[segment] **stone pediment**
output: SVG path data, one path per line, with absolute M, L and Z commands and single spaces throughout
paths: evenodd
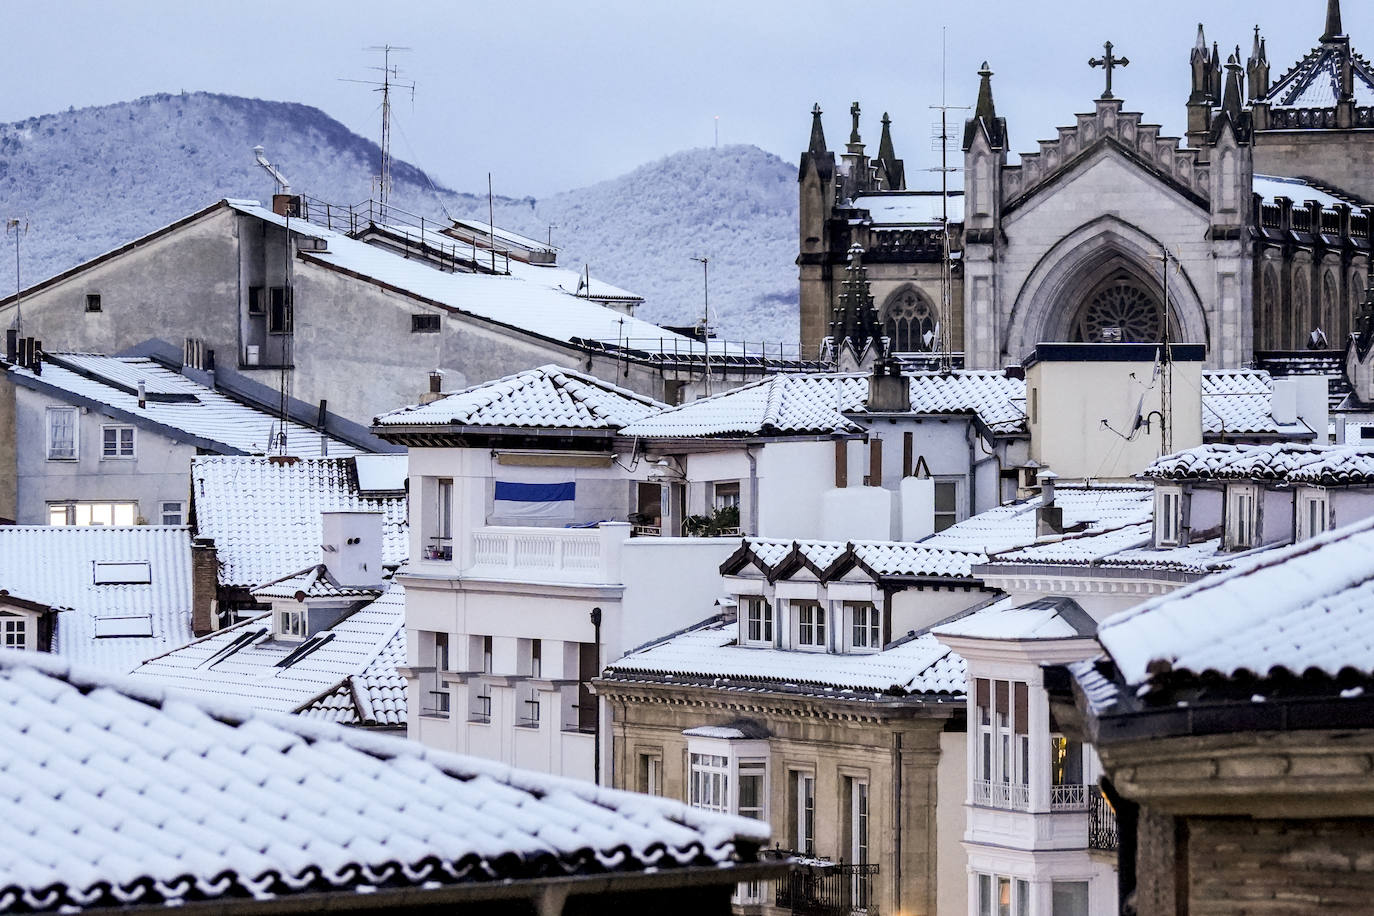
M 1001 186 L 1004 212 L 1009 212 L 1036 192 L 1073 169 L 1098 149 L 1109 147 L 1119 150 L 1128 158 L 1204 207 L 1209 206 L 1209 166 L 1198 162 L 1198 151 L 1182 147 L 1180 138 L 1160 136 L 1160 125 L 1141 123 L 1141 113 L 1120 111 L 1120 100 L 1098 100 L 1094 113 L 1078 115 L 1076 126 L 1059 128 L 1059 138 L 1040 142 L 1038 152 L 1022 154 L 1020 165 L 1003 167 Z

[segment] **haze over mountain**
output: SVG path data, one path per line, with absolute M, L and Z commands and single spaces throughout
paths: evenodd
M 251 197 L 266 201 L 274 190 L 270 178 L 253 162 L 252 148 L 261 143 L 298 192 L 333 203 L 357 203 L 372 196 L 381 150 L 314 107 L 207 93 L 152 96 L 114 105 L 76 109 L 0 126 L 0 217 L 25 216 L 30 227 L 21 240 L 22 283 L 26 286 L 180 218 L 222 197 Z M 722 337 L 795 343 L 797 335 L 795 252 L 796 214 L 795 167 L 754 146 L 682 151 L 613 180 L 541 198 L 496 198 L 496 224 L 543 239 L 552 223 L 563 267 L 590 265 L 593 275 L 646 296 L 641 316 L 663 324 L 693 324 L 702 313 L 702 269 L 693 256 L 709 255 L 712 322 Z M 487 196 L 454 191 L 409 163 L 395 163 L 392 204 L 434 219 L 448 214 L 487 219 Z M 0 265 L 0 291 L 14 290 L 12 248 L 7 248 Z

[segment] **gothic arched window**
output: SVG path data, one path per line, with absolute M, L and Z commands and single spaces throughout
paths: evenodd
M 1082 342 L 1156 342 L 1162 339 L 1163 317 L 1159 301 L 1152 292 L 1142 287 L 1130 273 L 1121 271 L 1099 284 L 1081 306 L 1073 328 L 1074 340 Z
M 1355 331 L 1358 326 L 1358 322 L 1367 294 L 1365 276 L 1358 271 L 1351 273 L 1350 283 L 1345 312 L 1348 322 L 1345 330 L 1347 333 Z
M 1335 325 L 1337 286 L 1334 274 L 1329 270 L 1324 273 L 1322 283 L 1319 319 L 1317 325 L 1330 337 L 1337 329 Z
M 1305 268 L 1300 268 L 1294 272 L 1292 303 L 1291 309 L 1293 333 L 1285 343 L 1286 348 L 1302 348 L 1306 343 L 1307 337 L 1312 329 L 1310 282 L 1308 272 Z
M 1267 265 L 1264 269 L 1262 277 L 1261 302 L 1261 312 L 1264 332 L 1265 346 L 1272 348 L 1278 346 L 1279 324 L 1278 320 L 1280 305 L 1277 274 L 1273 265 Z
M 883 317 L 884 331 L 889 340 L 889 352 L 929 352 L 935 349 L 938 323 L 934 309 L 914 288 L 905 287 L 890 297 L 885 307 Z

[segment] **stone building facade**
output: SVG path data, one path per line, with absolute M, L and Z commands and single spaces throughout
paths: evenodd
M 886 118 L 879 156 L 869 160 L 859 139 L 857 102 L 849 145 L 839 159 L 826 149 L 818 110 L 814 111 L 810 145 L 801 160 L 799 272 L 803 347 L 823 347 L 830 318 L 842 305 L 844 269 L 857 245 L 871 277 L 875 308 L 889 351 L 904 354 L 943 351 L 972 368 L 994 368 L 1021 360 L 1039 341 L 1132 342 L 1171 340 L 1206 344 L 1209 367 L 1247 367 L 1278 351 L 1337 349 L 1352 329 L 1369 274 L 1370 228 L 1369 125 L 1374 124 L 1374 72 L 1342 31 L 1339 0 L 1329 0 L 1326 27 L 1315 49 L 1279 78 L 1271 79 L 1265 44 L 1257 29 L 1250 56 L 1242 63 L 1239 49 L 1223 64 L 1216 43 L 1209 50 L 1201 27 L 1190 60 L 1187 138 L 1170 138 L 1112 95 L 1110 86 L 1087 113 L 1011 163 L 1006 120 L 995 109 L 990 68 L 983 66 L 976 105 L 963 133 L 963 187 L 946 209 L 937 193 L 907 191 Z

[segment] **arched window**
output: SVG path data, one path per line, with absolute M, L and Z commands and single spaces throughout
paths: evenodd
M 1366 280 L 1364 274 L 1357 270 L 1351 274 L 1346 313 L 1348 323 L 1346 329 L 1346 334 L 1355 331 L 1358 327 L 1358 321 L 1367 295 L 1366 286 Z
M 1236 161 L 1236 154 L 1230 150 L 1226 150 L 1221 154 L 1220 173 L 1221 210 L 1226 211 L 1234 210 L 1236 205 L 1238 185 Z
M 1276 348 L 1279 336 L 1279 310 L 1280 306 L 1277 275 L 1273 265 L 1266 265 L 1262 276 L 1261 309 L 1264 331 L 1265 345 L 1269 348 Z
M 935 311 L 928 301 L 913 288 L 908 286 L 899 290 L 888 299 L 883 311 L 884 332 L 889 339 L 889 350 L 894 353 L 929 352 L 935 349 L 938 332 L 938 323 Z
M 1298 268 L 1294 273 L 1291 310 L 1293 332 L 1285 343 L 1285 348 L 1300 349 L 1306 345 L 1308 335 L 1312 329 L 1311 322 L 1311 302 L 1309 274 L 1306 268 Z
M 1162 339 L 1163 315 L 1159 300 L 1153 292 L 1143 287 L 1129 272 L 1119 271 L 1098 285 L 1081 306 L 1073 328 L 1073 340 L 1081 342 L 1156 342 Z
M 1329 270 L 1324 273 L 1322 281 L 1320 308 L 1317 324 L 1330 339 L 1337 331 L 1335 316 L 1336 312 L 1337 288 L 1336 280 L 1333 272 Z

